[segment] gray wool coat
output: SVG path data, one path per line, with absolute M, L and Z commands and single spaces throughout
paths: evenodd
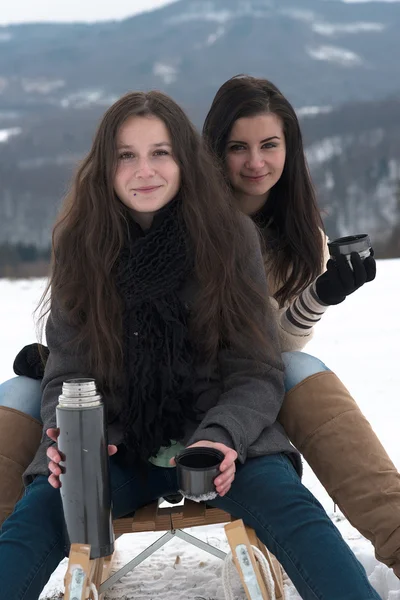
M 284 452 L 289 455 L 300 475 L 301 465 L 300 455 L 290 443 L 282 427 L 276 420 L 284 398 L 283 365 L 275 318 L 272 314 L 268 316 L 268 359 L 260 363 L 232 349 L 222 349 L 213 364 L 196 366 L 196 377 L 195 392 L 201 417 L 199 422 L 187 422 L 185 437 L 181 442 L 186 445 L 203 440 L 222 443 L 236 450 L 239 462 L 243 463 L 249 458 Z M 33 461 L 24 474 L 24 483 L 29 484 L 36 475 L 48 475 L 47 449 L 53 442 L 46 436 L 46 430 L 56 426 L 56 409 L 64 380 L 90 376 L 85 368 L 85 357 L 73 351 L 67 343 L 74 335 L 74 330 L 68 325 L 60 312 L 52 309 L 46 325 L 46 339 L 50 351 L 42 384 L 42 408 L 43 434 L 41 443 Z M 243 217 L 248 235 L 248 271 L 267 298 L 268 292 L 264 266 L 257 232 L 253 223 L 248 217 Z M 181 298 L 188 307 L 196 294 L 197 284 L 190 278 L 180 291 Z M 108 443 L 117 445 L 122 442 L 122 426 L 117 420 L 108 426 Z

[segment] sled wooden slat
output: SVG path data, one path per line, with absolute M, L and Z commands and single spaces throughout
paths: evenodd
M 114 531 L 116 536 L 124 533 L 158 531 L 166 531 L 172 529 L 183 529 L 198 526 L 230 522 L 232 519 L 231 515 L 222 510 L 208 506 L 203 503 L 197 503 L 190 501 L 186 501 L 183 506 L 163 507 L 159 507 L 157 501 L 136 511 L 134 516 L 118 519 L 114 521 Z
M 156 530 L 156 524 L 158 513 L 158 502 L 154 502 L 137 510 L 132 518 L 132 531 L 152 531 Z
M 205 518 L 206 508 L 206 504 L 204 503 L 195 502 L 190 500 L 185 500 L 183 507 L 183 519 L 192 519 Z M 207 509 L 210 510 L 210 508 Z
M 104 558 L 102 574 L 101 575 L 101 583 L 103 582 L 110 576 L 113 564 L 113 560 L 115 556 L 116 552 L 113 553 L 113 554 Z
M 271 570 L 272 577 L 274 581 L 275 587 L 275 592 L 276 600 L 283 600 L 284 596 L 283 595 L 283 585 L 282 570 L 278 561 L 274 555 L 270 553 L 263 543 L 259 540 L 255 532 L 251 527 L 245 526 L 246 533 L 251 545 L 257 547 L 261 551 L 268 562 Z
M 225 530 L 231 550 L 234 563 L 236 567 L 246 594 L 247 598 L 251 599 L 252 597 L 247 583 L 240 566 L 237 553 L 237 547 L 241 547 L 245 546 L 253 568 L 262 598 L 268 600 L 270 599 L 262 573 L 256 559 L 252 548 L 252 544 L 248 537 L 247 532 L 242 520 L 236 520 L 225 526 Z

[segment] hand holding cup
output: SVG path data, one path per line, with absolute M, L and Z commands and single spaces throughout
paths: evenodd
M 327 305 L 335 305 L 343 302 L 346 297 L 353 293 L 367 282 L 372 281 L 376 275 L 376 264 L 368 235 L 363 234 L 352 236 L 348 236 L 343 238 L 339 238 L 328 244 L 331 257 L 327 264 L 327 270 L 316 281 L 316 292 L 320 300 Z
M 229 490 L 234 479 L 236 470 L 235 462 L 237 458 L 237 452 L 224 444 L 204 440 L 195 443 L 179 453 L 175 459 L 171 459 L 170 464 L 177 466 L 178 483 L 182 494 L 187 497 L 199 501 L 205 499 L 211 499 L 217 495 L 224 496 Z

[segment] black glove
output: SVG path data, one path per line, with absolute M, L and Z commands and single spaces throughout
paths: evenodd
M 38 343 L 34 343 L 26 346 L 18 353 L 14 361 L 13 369 L 16 375 L 21 375 L 35 379 L 39 379 L 43 378 L 45 365 L 49 354 L 48 348 Z
M 316 281 L 316 291 L 319 298 L 324 304 L 331 305 L 335 305 L 341 303 L 348 295 L 353 293 L 365 283 L 373 280 L 376 275 L 376 263 L 371 248 L 371 254 L 363 261 L 357 252 L 351 252 L 351 262 L 353 269 L 349 265 L 346 256 L 342 255 L 338 256 L 335 260 L 331 259 L 327 261 L 327 270 Z

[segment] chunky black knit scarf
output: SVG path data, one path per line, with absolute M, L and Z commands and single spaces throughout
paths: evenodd
M 124 426 L 126 446 L 134 453 L 135 457 L 144 461 L 157 454 L 161 446 L 168 446 L 172 440 L 183 438 L 185 418 L 193 418 L 193 350 L 189 340 L 186 309 L 178 296 L 178 292 L 187 278 L 192 268 L 192 262 L 189 258 L 187 235 L 176 199 L 158 214 L 150 230 L 144 235 L 138 236 L 137 227 L 133 222 L 130 227 L 130 241 L 121 253 L 117 274 L 117 286 L 123 302 L 124 353 L 126 381 L 121 419 Z

